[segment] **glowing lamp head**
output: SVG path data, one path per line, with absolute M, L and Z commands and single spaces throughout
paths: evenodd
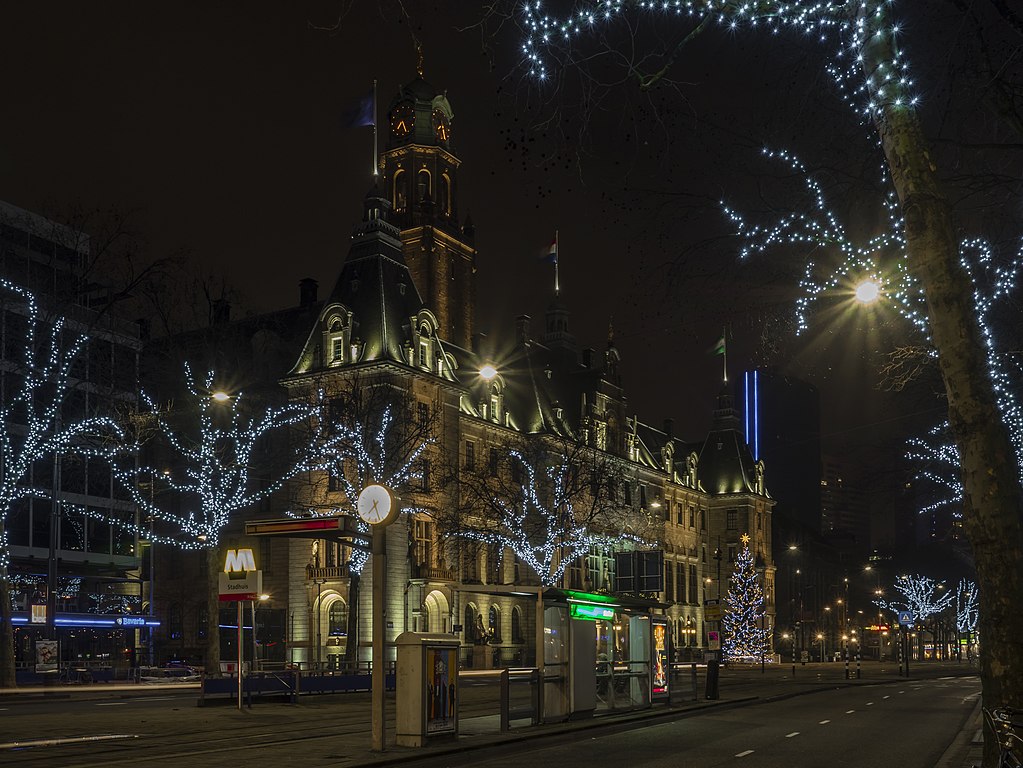
M 221 390 L 216 390 L 211 395 L 211 399 L 218 403 L 225 403 L 229 401 L 231 397 L 228 393 Z
M 486 364 L 479 370 L 479 374 L 484 380 L 489 381 L 493 379 L 497 374 L 497 369 L 491 364 Z
M 855 289 L 855 296 L 857 301 L 863 304 L 873 304 L 880 296 L 881 288 L 879 283 L 873 280 L 868 279 L 861 282 Z

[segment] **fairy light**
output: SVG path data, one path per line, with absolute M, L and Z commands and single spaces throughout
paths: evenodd
M 576 56 L 573 47 L 582 43 L 584 38 L 601 34 L 598 27 L 636 16 L 652 18 L 657 22 L 686 19 L 710 22 L 730 31 L 763 29 L 773 34 L 791 32 L 815 39 L 824 45 L 837 39 L 837 47 L 826 65 L 843 99 L 862 117 L 872 117 L 880 110 L 913 107 L 919 102 L 906 58 L 897 43 L 901 26 L 891 13 L 892 0 L 882 2 L 862 0 L 856 15 L 850 14 L 849 2 L 800 1 L 672 0 L 657 2 L 646 0 L 580 0 L 563 18 L 546 13 L 542 2 L 524 2 L 519 22 L 524 36 L 521 48 L 524 69 L 533 77 L 541 81 L 549 80 L 553 66 L 566 64 Z M 871 72 L 863 72 L 867 51 L 874 66 Z
M 979 619 L 979 591 L 975 583 L 966 579 L 961 579 L 957 586 L 955 593 L 956 625 L 959 633 L 971 633 L 976 631 Z
M 28 479 L 33 462 L 69 456 L 109 457 L 111 441 L 100 438 L 120 438 L 121 430 L 107 417 L 93 417 L 68 420 L 62 415 L 63 406 L 77 380 L 72 374 L 73 365 L 86 349 L 89 341 L 86 335 L 74 331 L 63 317 L 44 322 L 41 318 L 39 304 L 32 292 L 0 278 L 0 291 L 10 294 L 25 322 L 24 336 L 20 350 L 19 377 L 9 376 L 8 385 L 18 380 L 17 390 L 5 391 L 0 413 L 0 519 L 8 522 L 17 501 L 33 497 L 43 499 L 52 498 L 52 489 L 32 486 Z M 10 561 L 10 544 L 6 525 L 0 525 L 0 577 L 5 577 Z M 8 343 L 13 347 L 16 341 L 9 338 Z
M 451 532 L 453 536 L 497 547 L 501 553 L 508 549 L 538 576 L 543 586 L 554 586 L 559 582 L 569 565 L 595 547 L 606 548 L 626 542 L 636 544 L 641 542 L 637 536 L 593 533 L 586 524 L 577 517 L 572 499 L 572 466 L 565 456 L 558 455 L 551 461 L 543 461 L 540 470 L 515 449 L 508 454 L 522 469 L 525 475 L 521 494 L 509 499 L 497 493 L 486 500 L 487 509 L 470 521 L 464 520 Z
M 345 514 L 354 518 L 358 532 L 369 533 L 369 526 L 356 515 L 357 500 L 364 487 L 371 484 L 381 484 L 393 490 L 400 490 L 422 480 L 422 457 L 428 446 L 435 443 L 435 438 L 424 435 L 409 442 L 395 440 L 399 425 L 395 423 L 390 405 L 383 409 L 378 423 L 356 418 L 336 420 L 330 424 L 330 434 L 317 441 L 317 453 L 324 459 L 321 468 L 330 471 L 344 502 L 328 509 L 308 509 L 304 516 L 319 516 Z M 349 557 L 349 570 L 360 575 L 369 559 L 369 553 L 353 548 Z M 425 510 L 399 502 L 401 513 L 414 514 Z M 397 443 L 400 447 L 394 453 L 387 448 L 389 444 Z M 291 512 L 288 516 L 299 517 L 297 513 Z
M 738 552 L 726 599 L 726 611 L 722 619 L 724 634 L 722 645 L 723 656 L 727 659 L 748 658 L 764 658 L 767 651 L 769 630 L 757 625 L 762 621 L 765 614 L 763 589 L 757 577 L 752 554 L 748 546 L 748 535 L 743 535 L 743 547 Z
M 294 403 L 244 416 L 240 407 L 244 399 L 240 393 L 219 402 L 212 397 L 214 372 L 210 371 L 203 382 L 197 382 L 190 366 L 185 364 L 185 377 L 187 392 L 185 413 L 195 414 L 198 439 L 174 428 L 151 397 L 143 391 L 142 398 L 152 415 L 159 433 L 176 458 L 172 463 L 178 468 L 169 473 L 149 467 L 139 467 L 121 457 L 126 466 L 114 463 L 114 478 L 128 492 L 144 518 L 150 518 L 171 534 L 150 533 L 148 521 L 145 526 L 86 510 L 84 514 L 102 519 L 155 543 L 170 544 L 187 550 L 216 548 L 221 532 L 235 514 L 275 493 L 294 477 L 319 466 L 320 460 L 310 444 L 298 445 L 286 465 L 277 469 L 273 482 L 257 487 L 252 468 L 264 438 L 269 434 L 311 420 L 317 413 L 315 406 Z M 163 485 L 162 491 L 156 494 L 139 481 L 145 478 Z
M 889 601 L 882 599 L 876 600 L 875 604 L 884 610 L 897 614 L 903 611 L 909 611 L 917 622 L 922 622 L 929 616 L 939 613 L 953 605 L 955 600 L 955 593 L 944 589 L 944 582 L 939 582 L 921 575 L 903 575 L 896 578 L 894 589 L 904 596 L 904 601 Z

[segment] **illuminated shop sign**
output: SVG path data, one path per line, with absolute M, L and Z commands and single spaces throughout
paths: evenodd
M 613 608 L 603 606 L 572 603 L 570 606 L 570 616 L 574 618 L 590 620 L 609 620 L 614 618 L 615 612 Z

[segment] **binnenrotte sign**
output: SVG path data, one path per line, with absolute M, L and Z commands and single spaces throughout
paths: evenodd
M 227 550 L 224 572 L 219 575 L 219 601 L 242 601 L 257 600 L 262 591 L 262 572 L 255 568 L 254 556 L 251 549 Z

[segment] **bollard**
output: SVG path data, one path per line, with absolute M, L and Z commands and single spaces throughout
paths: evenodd
M 856 655 L 856 679 L 861 679 L 861 651 L 858 645 Z
M 706 683 L 705 698 L 709 700 L 717 700 L 719 697 L 718 687 L 719 669 L 719 661 L 716 659 L 712 659 L 707 662 L 707 678 Z
M 503 733 L 510 730 L 510 703 L 509 670 L 506 668 L 501 671 L 500 678 L 500 731 Z
M 697 666 L 694 661 L 691 665 L 691 675 L 693 695 L 693 701 L 698 701 L 698 691 L 697 670 Z
M 849 658 L 849 654 L 848 645 L 845 643 L 843 643 L 844 667 L 844 677 L 846 680 L 850 679 Z

